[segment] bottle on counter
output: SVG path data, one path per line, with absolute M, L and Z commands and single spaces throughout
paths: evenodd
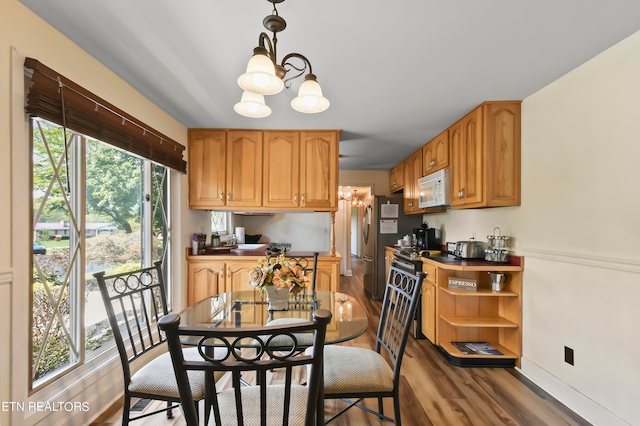
M 198 255 L 199 253 L 199 234 L 195 233 L 193 234 L 192 247 L 192 255 Z

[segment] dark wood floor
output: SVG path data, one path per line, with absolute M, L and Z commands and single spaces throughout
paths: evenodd
M 426 340 L 416 340 L 410 337 L 402 364 L 401 402 L 402 420 L 404 425 L 569 425 L 590 425 L 588 423 L 531 382 L 513 368 L 463 368 L 450 365 L 433 345 Z M 381 302 L 373 301 L 364 293 L 362 282 L 362 262 L 356 257 L 352 257 L 354 277 L 341 277 L 341 291 L 358 298 L 370 314 L 369 328 L 365 334 L 345 344 L 373 348 Z M 390 424 L 381 422 L 374 416 L 357 409 L 352 409 L 330 424 L 337 426 Z M 161 414 L 133 423 L 139 426 L 184 425 L 180 413 L 176 412 L 175 418 L 168 420 Z M 120 426 L 121 404 L 111 408 L 95 422 L 96 426 Z M 342 401 L 326 401 L 324 414 L 327 418 L 344 406 Z M 386 401 L 385 410 L 387 414 L 393 414 L 392 401 Z M 371 399 L 366 405 L 376 409 L 377 402 Z

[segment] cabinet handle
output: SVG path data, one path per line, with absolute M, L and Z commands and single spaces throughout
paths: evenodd
M 219 275 L 222 279 L 224 275 L 224 269 L 225 268 L 221 267 L 219 273 Z
M 224 193 L 222 190 L 220 193 L 220 201 L 223 202 L 224 202 Z
M 294 196 L 294 203 L 297 203 L 297 193 L 295 193 Z
M 433 167 L 435 163 L 435 161 L 433 160 L 430 161 L 430 166 Z
M 303 206 L 305 203 L 305 193 L 302 193 L 301 202 Z
M 231 266 L 227 267 L 227 277 L 230 278 L 231 276 L 230 267 Z
M 465 197 L 464 195 L 465 187 L 462 187 L 459 192 L 458 195 L 459 199 L 464 199 Z
M 227 192 L 227 202 L 230 202 L 230 192 Z

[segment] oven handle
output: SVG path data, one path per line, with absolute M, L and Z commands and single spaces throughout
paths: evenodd
M 413 274 L 417 273 L 416 272 L 416 268 L 414 264 L 405 262 L 402 261 L 397 258 L 394 258 L 390 264 L 398 268 L 409 272 Z

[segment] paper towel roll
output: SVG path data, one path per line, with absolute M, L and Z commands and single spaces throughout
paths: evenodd
M 235 230 L 235 234 L 237 239 L 237 243 L 242 244 L 246 243 L 245 242 L 245 228 L 243 227 L 236 227 Z

